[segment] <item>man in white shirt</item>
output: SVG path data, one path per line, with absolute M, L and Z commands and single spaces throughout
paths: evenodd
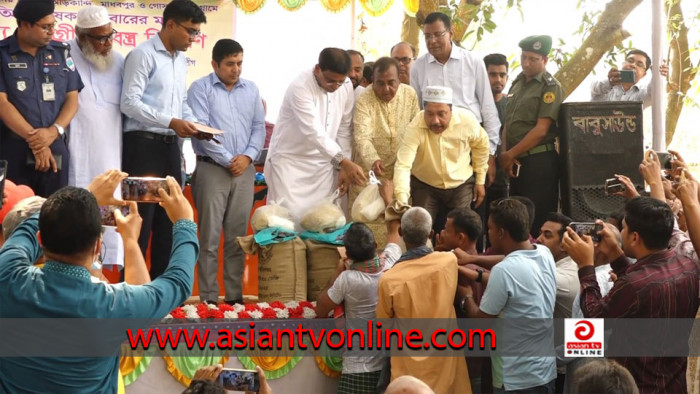
M 68 183 L 70 186 L 85 187 L 97 176 L 111 169 L 121 169 L 122 123 L 122 115 L 120 109 L 120 99 L 122 87 L 123 56 L 112 49 L 115 33 L 107 9 L 101 6 L 90 6 L 81 9 L 77 15 L 75 32 L 77 37 L 69 42 L 73 59 L 84 85 L 78 96 L 78 111 L 71 121 L 70 126 L 71 135 L 68 141 L 70 155 Z M 114 227 L 106 227 L 103 236 L 105 255 L 103 264 L 124 266 L 123 246 L 121 239 Z
M 647 53 L 638 49 L 633 49 L 627 53 L 624 61 L 620 69 L 623 71 L 632 71 L 634 74 L 634 81 L 623 81 L 621 71 L 614 67 L 608 72 L 607 78 L 595 81 L 591 85 L 591 101 L 642 101 L 645 108 L 651 105 L 652 98 L 651 89 L 651 83 L 650 79 L 647 75 L 647 71 L 651 68 L 651 59 Z M 665 77 L 668 72 L 668 68 L 665 64 L 660 67 L 660 74 Z
M 495 163 L 494 154 L 500 141 L 499 132 L 501 126 L 491 90 L 486 69 L 482 59 L 452 43 L 453 33 L 449 17 L 443 13 L 435 12 L 427 16 L 423 26 L 423 30 L 427 48 L 429 53 L 418 58 L 412 66 L 410 76 L 411 86 L 416 90 L 421 108 L 423 108 L 423 101 L 422 92 L 428 86 L 446 86 L 453 89 L 453 105 L 471 110 L 487 132 L 489 139 L 489 168 L 487 186 L 493 182 L 495 175 Z
M 351 63 L 350 58 L 346 51 L 336 48 L 326 48 L 320 53 L 318 64 L 311 70 L 306 70 L 292 82 L 285 93 L 269 148 L 264 170 L 268 187 L 268 202 L 278 202 L 290 211 L 298 224 L 303 214 L 333 192 L 337 184 L 342 194 L 347 192 L 350 184 L 364 184 L 366 178 L 361 167 L 351 161 L 351 142 L 352 112 L 354 101 L 352 84 L 347 77 Z

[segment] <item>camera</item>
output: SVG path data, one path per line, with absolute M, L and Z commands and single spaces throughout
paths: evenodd
M 620 70 L 620 81 L 623 83 L 635 83 L 635 74 L 633 70 Z
M 658 158 L 660 163 L 661 169 L 670 170 L 672 170 L 672 160 L 675 159 L 674 155 L 670 153 L 666 152 L 655 152 Z
M 149 202 L 161 202 L 162 200 L 157 190 L 162 187 L 169 195 L 169 188 L 165 178 L 147 177 L 127 177 L 122 181 L 121 185 L 122 199 L 126 201 Z
M 614 178 L 606 179 L 605 184 L 605 191 L 606 195 L 612 195 L 619 192 L 624 192 L 626 189 L 625 185 L 616 177 Z
M 221 372 L 218 378 L 218 382 L 225 390 L 240 391 L 247 391 L 258 392 L 260 388 L 259 376 L 256 370 L 252 370 L 232 369 L 224 368 Z
M 603 225 L 591 222 L 573 222 L 569 225 L 579 236 L 588 235 L 591 237 L 594 242 L 601 242 L 601 236 L 597 233 L 603 230 Z

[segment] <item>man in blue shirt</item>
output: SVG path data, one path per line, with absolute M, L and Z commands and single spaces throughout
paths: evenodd
M 181 153 L 179 137 L 201 137 L 194 124 L 195 119 L 187 103 L 186 80 L 187 66 L 184 53 L 200 33 L 200 23 L 206 23 L 206 18 L 200 7 L 190 0 L 177 0 L 169 3 L 164 10 L 162 28 L 159 33 L 130 52 L 125 59 L 124 78 L 120 108 L 125 115 L 124 126 L 122 169 L 132 176 L 154 176 L 159 177 L 172 176 L 181 184 Z M 151 262 L 150 277 L 155 280 L 167 268 L 172 241 L 171 225 L 163 209 L 154 204 L 140 203 L 138 209 L 144 221 L 139 241 L 144 256 L 151 238 Z
M 472 287 L 459 288 L 463 298 L 460 305 L 468 317 L 488 318 L 501 317 L 495 332 L 502 338 L 500 350 L 506 354 L 491 352 L 494 394 L 515 393 L 554 393 L 556 374 L 554 353 L 552 316 L 554 311 L 556 292 L 555 265 L 551 252 L 544 245 L 532 245 L 529 240 L 529 216 L 526 206 L 517 200 L 508 198 L 492 203 L 488 223 L 488 231 L 494 253 L 502 254 L 506 257 L 492 268 L 486 289 L 478 307 L 474 301 Z
M 83 86 L 70 53 L 70 47 L 65 43 L 51 40 L 56 22 L 54 16 L 54 2 L 46 0 L 19 0 L 13 10 L 18 26 L 13 35 L 0 42 L 0 117 L 3 123 L 0 133 L 0 158 L 8 161 L 7 177 L 16 183 L 30 186 L 37 195 L 46 197 L 68 183 L 69 154 L 65 132 L 78 108 L 78 93 Z
M 240 78 L 243 61 L 243 49 L 239 43 L 230 39 L 222 39 L 215 44 L 212 54 L 212 65 L 214 72 L 193 82 L 188 93 L 188 103 L 199 123 L 224 131 L 222 135 L 216 137 L 220 144 L 209 141 L 192 140 L 194 152 L 197 156 L 197 164 L 192 181 L 192 191 L 197 210 L 200 231 L 199 239 L 204 251 L 198 262 L 198 277 L 200 297 L 203 301 L 217 303 L 219 294 L 217 278 L 220 236 L 222 225 L 224 230 L 224 273 L 225 301 L 229 303 L 242 302 L 242 278 L 244 267 L 244 254 L 236 242 L 236 237 L 245 236 L 254 197 L 255 170 L 252 163 L 258 156 L 264 144 L 265 136 L 265 116 L 261 98 L 257 86 L 251 81 Z
M 89 192 L 75 187 L 66 187 L 51 195 L 43 205 L 40 213 L 26 220 L 13 232 L 0 251 L 0 319 L 26 319 L 26 326 L 32 326 L 38 317 L 70 320 L 89 319 L 96 324 L 118 324 L 116 319 L 160 319 L 189 297 L 191 292 L 194 266 L 199 251 L 192 209 L 173 177 L 167 179 L 170 195 L 159 189 L 163 207 L 173 222 L 173 243 L 171 263 L 163 274 L 149 284 L 141 285 L 95 283 L 91 278 L 89 270 L 101 249 L 101 232 L 99 204 L 108 204 L 121 177 L 117 171 L 115 180 L 107 190 Z M 28 353 L 27 345 L 22 346 L 17 357 L 8 357 L 5 351 L 0 359 L 0 393 L 32 392 L 37 393 L 116 393 L 120 347 L 125 338 L 125 331 L 117 329 L 107 329 L 94 336 L 91 327 L 72 322 L 73 337 L 55 346 L 48 342 L 41 357 Z M 137 240 L 140 228 L 140 219 L 137 213 L 131 213 L 125 218 L 117 214 L 118 229 L 123 238 L 126 255 L 140 252 Z M 94 357 L 94 349 L 114 348 L 113 357 Z M 42 270 L 32 264 L 43 251 L 47 261 Z M 70 358 L 60 357 L 65 352 L 52 350 L 67 345 L 73 352 Z M 34 341 L 41 342 L 42 338 L 34 337 Z

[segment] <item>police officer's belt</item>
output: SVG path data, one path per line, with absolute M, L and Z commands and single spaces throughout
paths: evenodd
M 167 135 L 159 134 L 151 132 L 143 131 L 132 131 L 127 133 L 135 136 L 152 140 L 163 142 L 166 144 L 175 144 L 178 140 L 178 135 Z
M 528 157 L 529 156 L 545 152 L 553 151 L 557 150 L 556 149 L 554 144 L 542 144 L 544 145 L 539 145 L 528 151 L 518 156 L 518 158 Z

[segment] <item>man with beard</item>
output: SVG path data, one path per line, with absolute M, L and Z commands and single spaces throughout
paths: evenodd
M 12 36 L 0 42 L 0 117 L 2 121 L 0 158 L 8 161 L 7 177 L 16 183 L 30 186 L 36 194 L 46 197 L 68 183 L 69 152 L 64 131 L 70 123 L 78 108 L 78 92 L 83 86 L 74 64 L 68 44 L 52 40 L 56 22 L 54 15 L 54 2 L 45 0 L 19 0 L 13 10 L 17 23 L 17 28 Z
M 121 111 L 126 115 L 123 126 L 123 170 L 133 176 L 174 177 L 181 185 L 181 153 L 179 137 L 204 138 L 193 123 L 196 119 L 188 105 L 186 83 L 187 65 L 184 53 L 201 33 L 200 25 L 206 22 L 206 17 L 200 7 L 190 0 L 177 0 L 169 2 L 163 11 L 162 27 L 159 33 L 130 52 L 125 59 L 122 96 L 120 102 Z M 145 255 L 151 238 L 151 279 L 157 278 L 168 265 L 172 241 L 172 225 L 164 210 L 156 204 L 140 203 L 138 208 L 143 220 L 139 243 Z
M 360 85 L 363 78 L 364 67 L 364 57 L 361 52 L 354 50 L 347 50 L 346 51 L 350 57 L 351 61 L 351 67 L 349 72 L 348 77 L 352 83 L 354 91 L 355 101 L 359 96 L 365 89 L 365 87 Z
M 69 150 L 72 154 L 68 172 L 68 182 L 71 186 L 86 187 L 94 177 L 110 169 L 121 168 L 122 117 L 119 106 L 122 83 L 123 56 L 112 50 L 113 40 L 115 33 L 106 8 L 101 6 L 88 6 L 78 12 L 76 23 L 76 39 L 69 41 L 76 68 L 85 86 L 78 96 L 78 111 L 71 122 L 71 137 L 69 141 Z M 109 264 L 123 265 L 123 252 L 122 243 L 114 228 L 107 228 L 103 236 L 106 251 L 104 263 Z

